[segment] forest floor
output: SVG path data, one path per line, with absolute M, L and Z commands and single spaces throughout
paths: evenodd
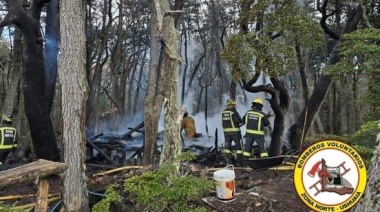
M 294 189 L 293 180 L 293 170 L 263 169 L 254 171 L 242 168 L 235 168 L 235 200 L 228 202 L 224 202 L 217 199 L 215 190 L 210 192 L 207 196 L 200 198 L 197 204 L 207 209 L 207 211 L 222 211 L 220 212 L 239 211 L 247 212 L 254 211 L 262 212 L 273 211 L 284 211 L 295 212 L 310 211 L 301 201 L 298 197 Z M 103 193 L 107 186 L 114 184 L 122 185 L 126 176 L 132 170 L 123 170 L 107 174 L 95 175 L 103 170 L 96 171 L 89 171 L 87 175 L 88 182 L 87 183 L 88 187 L 90 200 L 92 204 L 100 200 Z M 14 206 L 19 206 L 18 208 L 35 202 L 35 198 L 32 194 L 36 194 L 37 188 L 35 184 L 29 185 L 22 185 L 15 187 L 5 189 L 0 191 L 0 203 L 8 205 Z M 50 194 L 59 194 L 61 190 L 61 183 L 58 177 L 50 181 Z M 117 207 L 110 211 L 139 211 L 133 209 L 133 205 L 129 201 L 126 205 Z M 59 199 L 57 198 L 49 204 L 49 212 L 58 211 Z M 7 197 L 13 197 L 9 200 L 5 200 Z M 34 205 L 29 205 L 30 209 Z
M 266 211 L 297 212 L 310 211 L 302 202 L 298 197 L 295 191 L 293 181 L 293 170 L 280 170 L 276 167 L 255 170 L 253 171 L 248 167 L 235 167 L 235 187 L 234 200 L 228 202 L 220 201 L 217 197 L 216 189 L 209 191 L 208 195 L 204 196 L 194 203 L 205 208 L 209 211 L 226 212 L 234 211 L 245 212 L 258 211 L 256 212 Z M 143 172 L 144 168 L 140 169 L 129 169 L 124 166 L 117 170 L 113 169 L 107 165 L 106 161 L 102 160 L 87 165 L 87 188 L 89 192 L 90 207 L 104 198 L 104 192 L 109 185 L 122 185 L 127 177 L 133 175 Z M 34 183 L 27 185 L 21 185 L 0 190 L 0 204 L 5 204 L 17 209 L 28 208 L 33 212 L 33 207 L 36 200 L 37 187 Z M 199 156 L 197 160 L 190 163 L 195 169 L 189 173 L 199 177 L 201 172 L 212 180 L 213 172 L 225 167 L 221 161 L 221 156 L 212 152 L 210 147 L 212 143 L 190 146 L 189 150 L 201 155 L 206 152 L 203 158 Z M 49 212 L 57 212 L 60 208 L 61 181 L 59 177 L 50 180 L 49 195 Z M 111 211 L 138 211 L 132 201 L 123 201 L 122 203 L 112 207 Z M 296 161 L 287 161 L 294 163 Z M 22 164 L 12 165 L 17 166 Z

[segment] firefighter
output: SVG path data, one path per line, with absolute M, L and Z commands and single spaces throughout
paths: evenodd
M 195 137 L 197 133 L 196 132 L 195 122 L 193 118 L 187 114 L 190 114 L 186 111 L 185 110 L 181 124 L 181 133 L 183 129 L 184 130 L 185 130 L 186 135 L 191 141 Z
M 233 157 L 231 146 L 233 140 L 234 141 L 236 148 L 236 165 L 241 165 L 243 157 L 242 144 L 242 140 L 240 128 L 244 124 L 239 114 L 236 109 L 236 103 L 233 99 L 229 99 L 226 104 L 226 108 L 222 113 L 222 124 L 224 133 L 225 141 L 225 147 L 222 152 L 225 156 L 227 160 L 228 164 Z
M 12 122 L 11 115 L 5 115 L 5 113 L 2 117 L 2 122 L 0 126 L 0 170 L 3 170 L 8 168 L 7 164 L 5 163 L 7 158 L 11 151 L 14 151 L 17 146 L 17 130 L 12 126 Z
M 244 150 L 243 154 L 245 158 L 251 157 L 252 147 L 253 149 L 253 143 L 256 141 L 258 148 L 260 158 L 268 157 L 267 149 L 265 143 L 264 135 L 265 133 L 264 128 L 268 128 L 269 132 L 273 131 L 272 130 L 268 118 L 270 116 L 262 112 L 263 104 L 261 99 L 255 99 L 252 103 L 251 109 L 244 115 L 243 119 L 246 125 L 246 138 L 245 136 L 246 141 Z

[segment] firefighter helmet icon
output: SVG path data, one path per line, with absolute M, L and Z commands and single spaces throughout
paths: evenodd
M 313 210 L 318 211 L 345 211 L 353 207 L 360 199 L 364 192 L 367 178 L 365 165 L 362 159 L 355 149 L 347 144 L 340 141 L 330 140 L 326 140 L 315 143 L 302 152 L 297 161 L 294 172 L 294 183 L 297 194 L 306 205 Z

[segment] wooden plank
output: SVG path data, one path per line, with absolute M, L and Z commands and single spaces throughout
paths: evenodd
M 14 195 L 2 196 L 0 197 L 0 201 L 6 201 L 18 199 L 30 197 L 28 198 L 35 198 L 36 196 L 36 194 L 22 194 L 20 195 Z M 55 197 L 60 195 L 60 193 L 55 193 L 57 194 L 49 194 L 48 197 Z
M 38 184 L 37 199 L 35 208 L 35 212 L 46 212 L 48 209 L 48 203 L 49 185 L 49 180 L 45 178 L 39 180 Z
M 10 209 L 18 210 L 29 209 L 30 209 L 34 207 L 35 205 L 35 203 L 32 203 L 28 204 L 19 206 L 15 206 Z M 48 200 L 49 203 L 56 201 L 62 198 L 59 196 L 57 197 L 53 197 L 49 199 Z
M 0 172 L 0 189 L 5 189 L 3 188 L 11 187 L 16 185 L 34 183 L 36 179 L 46 178 L 51 175 L 55 175 L 63 172 L 67 169 L 68 165 L 64 163 L 55 162 L 41 159 L 34 162 L 17 167 L 4 171 Z
M 121 171 L 131 169 L 140 169 L 145 167 L 143 166 L 126 166 L 118 168 L 111 170 L 95 174 L 92 176 L 100 176 L 110 174 L 112 173 Z

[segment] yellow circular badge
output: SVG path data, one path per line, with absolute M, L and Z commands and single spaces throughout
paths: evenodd
M 353 207 L 360 199 L 364 193 L 367 181 L 367 174 L 365 165 L 363 160 L 357 151 L 351 146 L 343 142 L 335 140 L 325 140 L 314 143 L 301 153 L 296 163 L 294 170 L 294 185 L 297 193 L 302 202 L 311 209 L 317 211 L 346 211 Z

